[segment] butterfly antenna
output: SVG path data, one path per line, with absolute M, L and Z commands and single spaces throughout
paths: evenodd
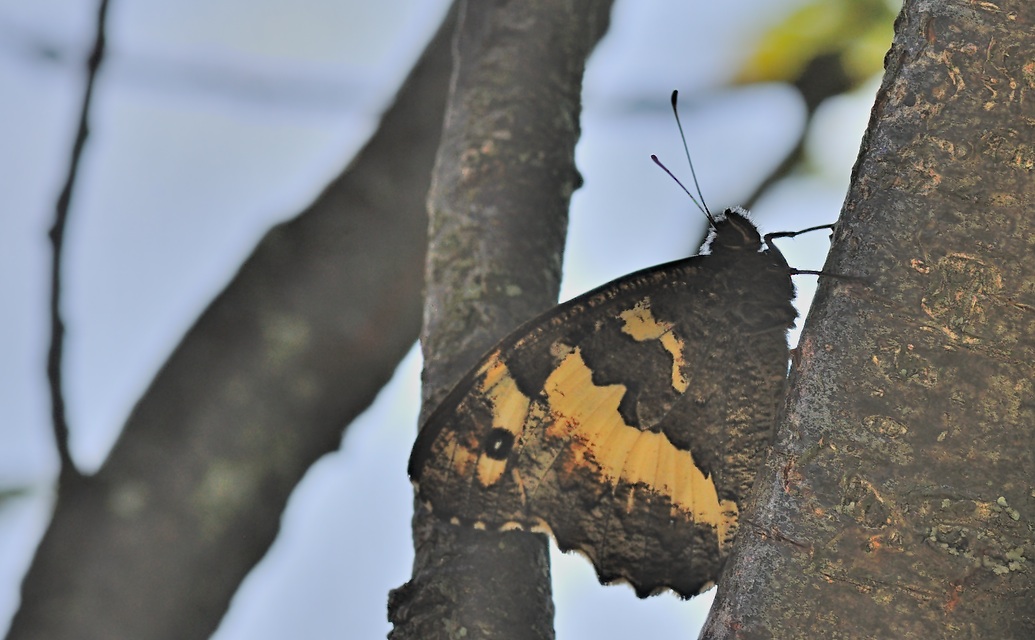
M 701 204 L 699 205 L 710 219 L 712 218 L 710 211 L 707 206 L 698 182 L 694 168 L 686 139 L 677 108 L 677 102 L 678 90 L 673 90 L 671 98 L 671 103 L 673 112 L 680 134 L 694 183 Z M 698 201 L 694 200 L 695 204 Z
M 687 188 L 659 159 L 656 155 L 651 154 L 651 160 L 664 171 L 679 185 L 692 201 L 704 214 L 713 226 L 716 226 L 716 221 L 706 207 L 702 207 L 701 203 L 691 194 Z

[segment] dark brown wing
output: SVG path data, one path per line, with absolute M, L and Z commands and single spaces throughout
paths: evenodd
M 687 598 L 716 581 L 736 529 L 737 516 L 767 445 L 787 368 L 786 330 L 794 323 L 793 288 L 782 256 L 760 252 L 724 251 L 674 262 L 626 276 L 570 301 L 523 325 L 489 352 L 440 405 L 419 432 L 408 470 L 422 497 L 438 515 L 461 524 L 497 529 L 519 528 L 552 532 L 562 550 L 579 550 L 591 559 L 602 581 L 627 580 L 641 597 L 668 587 Z

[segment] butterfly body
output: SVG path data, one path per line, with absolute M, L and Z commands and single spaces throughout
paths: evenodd
M 562 550 L 579 550 L 591 559 L 602 582 L 627 580 L 641 597 L 668 588 L 687 598 L 716 581 L 737 529 L 737 518 L 770 439 L 774 418 L 784 388 L 788 355 L 787 332 L 796 317 L 791 271 L 776 248 L 765 249 L 755 226 L 739 211 L 729 211 L 714 226 L 709 252 L 634 273 L 575 298 L 522 325 L 485 355 L 433 412 L 421 430 L 410 458 L 409 473 L 422 498 L 438 516 L 462 525 L 495 529 L 522 529 L 551 532 Z

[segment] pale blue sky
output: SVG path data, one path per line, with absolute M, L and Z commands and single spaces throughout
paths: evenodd
M 97 88 L 93 128 L 68 227 L 65 308 L 68 324 L 66 383 L 74 455 L 86 469 L 100 464 L 134 402 L 180 337 L 270 226 L 297 213 L 336 175 L 376 125 L 377 118 L 436 26 L 445 0 L 386 0 L 377 3 L 335 0 L 191 0 L 140 2 L 111 1 L 110 56 Z M 803 121 L 796 95 L 779 86 L 715 92 L 746 54 L 752 37 L 791 3 L 743 0 L 717 4 L 642 3 L 618 0 L 610 32 L 587 69 L 583 137 L 576 156 L 587 185 L 575 195 L 565 268 L 564 298 L 640 267 L 685 256 L 704 222 L 679 190 L 648 159 L 655 152 L 683 176 L 682 150 L 667 105 L 670 90 L 681 89 L 684 120 L 703 190 L 713 210 L 739 202 L 782 155 Z M 0 296 L 0 484 L 38 487 L 33 495 L 0 507 L 0 630 L 17 606 L 18 583 L 48 517 L 50 482 L 55 472 L 45 381 L 48 249 L 46 234 L 75 126 L 83 79 L 80 60 L 91 38 L 96 3 L 83 0 L 0 0 L 0 192 Z M 316 464 L 290 502 L 280 539 L 243 587 L 217 636 L 221 639 L 384 637 L 386 592 L 409 577 L 411 492 L 404 465 L 416 427 L 419 361 L 412 353 L 377 403 L 350 430 L 343 449 Z M 587 561 L 572 555 L 554 560 L 558 639 L 692 636 L 706 599 L 684 602 L 667 593 L 641 602 L 624 586 L 600 587 Z M 813 148 L 823 172 L 789 179 L 755 207 L 756 219 L 767 231 L 802 228 L 836 219 L 873 94 L 873 88 L 824 112 Z M 824 233 L 782 245 L 791 265 L 816 269 L 827 244 Z M 57 53 L 45 60 L 31 54 L 41 46 Z M 803 295 L 814 282 L 798 278 Z

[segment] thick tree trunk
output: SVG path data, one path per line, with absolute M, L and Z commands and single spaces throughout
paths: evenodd
M 426 229 L 425 200 L 441 127 L 450 69 L 449 23 L 431 44 L 382 121 L 380 130 L 339 178 L 301 216 L 270 231 L 233 280 L 191 329 L 138 403 L 108 461 L 96 476 L 64 482 L 60 487 L 55 515 L 23 584 L 22 603 L 9 632 L 8 639 L 206 639 L 217 627 L 237 586 L 274 541 L 284 503 L 300 478 L 317 458 L 339 447 L 343 428 L 371 402 L 418 334 Z
M 425 357 L 425 415 L 483 351 L 517 324 L 556 303 L 570 194 L 578 185 L 573 152 L 579 133 L 582 75 L 587 56 L 606 29 L 611 3 L 587 0 L 496 2 L 464 2 L 458 27 L 453 85 L 429 203 L 431 219 L 423 342 Z M 416 557 L 412 581 L 392 593 L 389 614 L 395 626 L 391 637 L 422 639 L 456 637 L 553 638 L 547 539 L 543 535 L 465 530 L 438 521 L 419 507 L 413 523 Z
M 709 638 L 871 637 L 876 638 L 1035 637 L 1034 573 L 1035 483 L 1035 369 L 1035 172 L 1035 6 L 1025 0 L 990 2 L 906 1 L 826 271 L 864 279 L 824 279 L 798 348 L 785 419 L 754 496 L 703 636 Z

